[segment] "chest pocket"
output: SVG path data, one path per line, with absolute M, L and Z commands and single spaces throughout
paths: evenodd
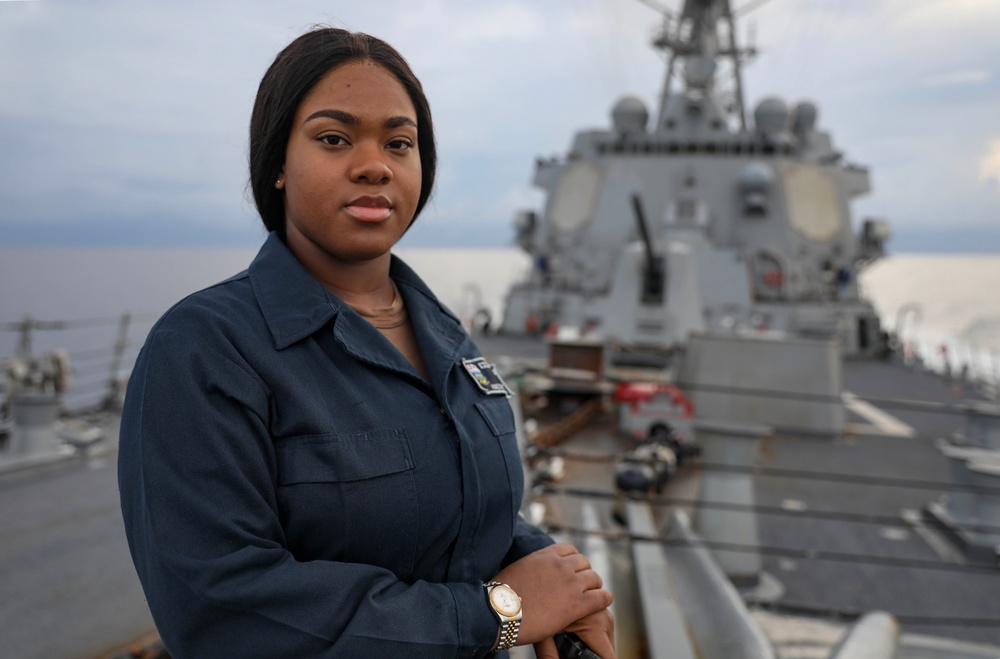
M 475 407 L 499 445 L 510 485 L 510 514 L 511 530 L 513 530 L 524 493 L 525 481 L 517 442 L 515 421 L 511 407 L 507 399 L 503 397 L 495 396 L 476 403 Z
M 335 434 L 287 438 L 276 443 L 279 510 L 289 548 L 298 560 L 332 560 L 367 563 L 390 569 L 403 579 L 413 570 L 417 535 L 417 503 L 413 456 L 405 430 L 392 428 L 345 435 Z
M 506 398 L 498 396 L 476 403 L 475 406 L 493 434 L 498 437 L 516 432 L 515 422 L 512 409 Z

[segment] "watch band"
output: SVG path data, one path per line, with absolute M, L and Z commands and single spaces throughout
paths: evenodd
M 501 623 L 501 630 L 500 639 L 494 652 L 498 652 L 509 649 L 515 645 L 519 631 L 520 620 L 513 620 Z
M 499 637 L 494 653 L 506 650 L 514 646 L 516 642 L 522 617 L 522 611 L 520 605 L 520 599 L 509 585 L 494 581 L 483 584 L 487 594 L 488 601 L 500 620 Z M 504 610 L 495 603 L 492 596 L 494 588 L 498 587 L 508 591 L 507 596 L 517 599 L 515 610 Z

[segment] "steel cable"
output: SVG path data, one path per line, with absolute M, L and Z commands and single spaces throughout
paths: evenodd
M 831 482 L 935 491 L 958 490 L 990 495 L 1000 495 L 1000 488 L 975 486 L 939 481 L 932 481 L 841 473 L 752 466 L 741 466 L 699 462 L 683 467 L 695 471 L 714 471 L 806 480 Z M 601 463 L 613 463 L 626 457 L 627 453 L 619 452 L 574 451 L 558 448 L 538 448 L 537 455 L 555 456 L 574 461 Z M 631 463 L 637 461 L 630 458 Z
M 657 535 L 631 533 L 627 531 L 599 530 L 563 524 L 548 523 L 543 526 L 547 531 L 577 535 L 601 537 L 610 540 L 644 541 L 672 547 L 703 547 L 716 551 L 727 551 L 806 560 L 816 560 L 899 568 L 916 568 L 924 570 L 982 575 L 1000 578 L 1000 573 L 996 566 L 971 563 L 961 564 L 914 558 L 901 558 L 810 548 L 799 548 L 763 545 L 750 545 L 704 540 L 690 540 L 664 537 Z
M 665 496 L 651 496 L 640 499 L 655 507 L 680 506 L 684 507 L 714 509 L 784 517 L 888 526 L 899 526 L 904 520 L 899 516 L 883 515 L 845 511 L 802 509 L 793 509 L 776 506 L 709 501 L 679 497 Z M 617 500 L 627 496 L 620 493 L 594 489 L 543 484 L 537 487 L 536 491 L 541 494 L 612 500 Z M 979 524 L 955 523 L 956 528 L 977 532 L 1000 533 L 1000 526 Z

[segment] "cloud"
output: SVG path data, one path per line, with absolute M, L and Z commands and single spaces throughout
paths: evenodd
M 565 152 L 578 129 L 608 127 L 610 107 L 623 93 L 638 94 L 655 110 L 666 69 L 648 42 L 660 23 L 658 14 L 635 0 L 504 1 L 478 4 L 460 0 L 393 0 L 349 5 L 309 0 L 288 3 L 178 0 L 168 3 L 132 3 L 121 0 L 82 3 L 0 2 L 0 201 L 0 243 L 5 239 L 4 227 L 20 222 L 53 223 L 105 217 L 129 221 L 253 226 L 253 209 L 246 199 L 246 135 L 250 109 L 260 76 L 283 45 L 313 24 L 324 23 L 375 33 L 401 49 L 421 78 L 434 109 L 441 164 L 438 188 L 421 231 L 428 242 L 449 226 L 492 227 L 507 236 L 514 209 L 540 203 L 530 184 L 534 158 Z M 772 2 L 751 13 L 737 28 L 743 43 L 753 21 L 761 54 L 745 71 L 748 102 L 775 93 L 794 101 L 809 97 L 820 105 L 820 122 L 851 160 L 870 165 L 877 188 L 861 208 L 892 219 L 898 235 L 908 224 L 934 224 L 944 217 L 962 217 L 983 225 L 1000 214 L 1000 195 L 983 191 L 997 177 L 998 90 L 996 73 L 1000 44 L 993 33 L 1000 22 L 1000 2 L 989 0 L 843 0 L 839 2 Z
M 991 81 L 992 75 L 989 70 L 980 68 L 981 69 L 969 69 L 934 75 L 925 78 L 922 82 L 923 86 L 928 87 L 942 87 L 957 86 L 978 85 Z
M 505 4 L 503 5 L 489 5 L 484 9 L 476 12 L 460 23 L 457 30 L 461 39 L 468 42 L 481 40 L 496 41 L 521 41 L 544 37 L 542 28 L 544 20 L 535 7 L 519 4 Z
M 1000 188 L 1000 139 L 994 139 L 989 146 L 987 154 L 979 160 L 979 179 L 996 189 Z

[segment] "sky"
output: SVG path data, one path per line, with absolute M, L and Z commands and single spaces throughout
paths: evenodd
M 624 94 L 636 95 L 655 108 L 663 81 L 664 60 L 648 45 L 661 17 L 640 0 L 389 0 L 369 2 L 224 0 L 0 0 L 0 244 L 254 245 L 264 237 L 247 185 L 247 127 L 257 83 L 279 50 L 312 25 L 323 24 L 368 32 L 391 42 L 410 62 L 431 101 L 439 152 L 438 184 L 430 203 L 404 241 L 405 246 L 507 246 L 513 244 L 512 220 L 517 209 L 540 208 L 543 197 L 530 185 L 535 159 L 565 153 L 576 130 L 609 127 L 611 106 Z M 772 0 L 745 14 L 738 28 L 739 42 L 755 44 L 759 53 L 744 74 L 748 109 L 768 95 L 819 105 L 819 128 L 829 131 L 848 161 L 870 167 L 874 192 L 853 205 L 855 224 L 865 217 L 886 218 L 893 227 L 892 251 L 1000 253 L 1000 0 Z M 668 8 L 679 9 L 680 0 L 659 0 Z M 732 0 L 736 9 L 760 0 Z

